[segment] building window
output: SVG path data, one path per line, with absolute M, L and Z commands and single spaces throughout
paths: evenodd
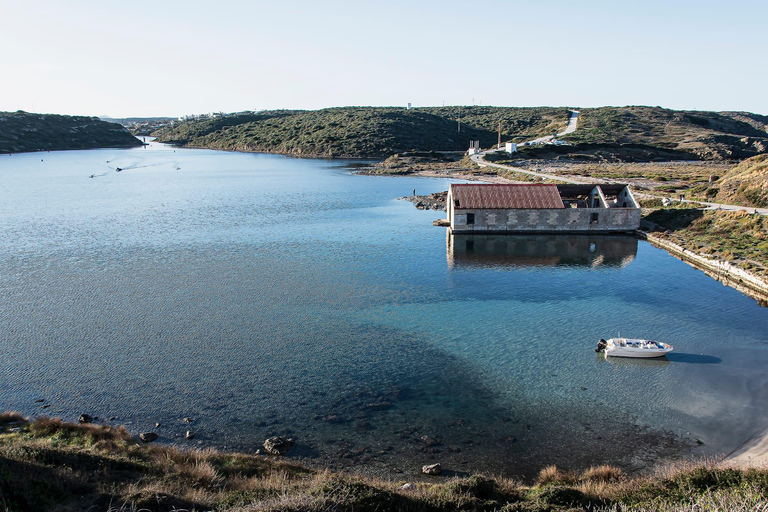
M 475 217 L 474 213 L 468 213 L 467 216 L 467 224 L 469 225 L 473 225 L 475 222 Z
M 592 213 L 591 215 L 591 219 L 590 224 L 597 224 L 598 222 L 598 213 Z

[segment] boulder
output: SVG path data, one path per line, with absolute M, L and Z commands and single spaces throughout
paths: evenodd
M 93 417 L 89 415 L 84 413 L 85 414 L 81 414 L 78 418 L 78 422 L 84 424 L 93 422 Z
M 158 439 L 159 435 L 153 432 L 146 432 L 144 433 L 140 433 L 139 436 L 140 440 L 145 443 L 149 443 L 154 441 Z
M 438 475 L 440 474 L 442 470 L 441 465 L 440 463 L 436 463 L 431 465 L 426 465 L 422 467 L 422 473 L 428 475 Z
M 194 439 L 195 437 L 195 433 L 191 431 L 186 431 L 185 438 L 189 440 Z
M 292 438 L 285 438 L 278 436 L 273 436 L 265 441 L 263 445 L 266 452 L 271 455 L 285 455 L 295 443 Z

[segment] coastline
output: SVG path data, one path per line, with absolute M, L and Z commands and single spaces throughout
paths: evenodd
M 725 465 L 745 469 L 755 467 L 768 467 L 768 428 L 763 433 L 746 442 L 742 447 L 727 455 L 724 461 Z
M 708 276 L 758 301 L 761 306 L 768 306 L 768 283 L 757 275 L 724 261 L 710 258 L 701 254 L 689 250 L 679 245 L 653 233 L 640 230 L 634 231 L 638 238 L 647 241 L 653 245 L 666 251 L 673 256 L 703 272 Z M 511 180 L 497 174 L 479 176 L 475 173 L 449 170 L 418 170 L 405 174 L 392 174 L 372 172 L 362 170 L 355 173 L 365 175 L 383 175 L 440 178 L 449 178 L 488 183 L 501 184 L 526 183 L 526 182 Z
M 712 259 L 686 249 L 675 243 L 653 234 L 639 230 L 635 233 L 640 239 L 645 240 L 657 247 L 662 249 L 684 262 L 697 269 L 702 271 L 708 276 L 720 282 L 725 286 L 729 286 L 758 301 L 761 305 L 768 304 L 768 284 L 759 277 L 726 261 Z

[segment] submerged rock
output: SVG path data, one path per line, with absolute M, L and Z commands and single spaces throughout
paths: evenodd
M 271 455 L 285 455 L 295 443 L 292 438 L 285 438 L 278 436 L 273 436 L 265 441 L 263 445 L 266 452 Z
M 426 465 L 422 467 L 422 472 L 423 474 L 432 475 L 438 475 L 440 474 L 442 470 L 441 465 L 440 463 L 436 463 L 431 465 Z
M 144 433 L 140 433 L 139 436 L 140 440 L 145 443 L 149 443 L 154 441 L 158 439 L 159 435 L 153 432 L 146 432 Z

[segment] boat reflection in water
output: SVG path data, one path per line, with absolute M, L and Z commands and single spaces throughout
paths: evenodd
M 636 256 L 638 243 L 637 238 L 630 236 L 608 235 L 599 236 L 589 235 L 491 235 L 453 234 L 449 232 L 446 239 L 448 268 L 459 267 L 512 267 L 545 266 L 614 267 L 624 267 L 634 260 Z
M 600 364 L 607 363 L 620 368 L 657 368 L 669 366 L 671 362 L 666 356 L 658 358 L 648 358 L 644 359 L 640 358 L 614 358 L 598 357 L 598 363 Z

